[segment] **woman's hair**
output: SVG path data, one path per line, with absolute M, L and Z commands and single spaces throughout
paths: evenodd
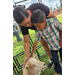
M 44 12 L 38 9 L 38 10 L 33 11 L 31 18 L 31 22 L 34 23 L 43 23 L 44 21 L 45 18 L 46 20 L 46 16 Z
M 22 21 L 26 18 L 24 17 L 28 18 L 29 16 L 28 12 L 27 11 L 24 7 L 20 6 L 16 6 L 13 11 L 13 16 L 16 22 L 18 23 L 22 23 Z

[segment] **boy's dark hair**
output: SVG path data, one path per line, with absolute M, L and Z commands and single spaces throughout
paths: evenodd
M 26 9 L 25 9 L 21 6 L 16 6 L 13 11 L 13 16 L 14 18 L 17 23 L 22 23 L 22 21 L 26 18 L 24 17 L 28 18 L 29 16 L 29 15 Z
M 38 9 L 39 10 L 36 10 L 32 13 L 31 20 L 32 23 L 43 23 L 44 21 L 45 18 L 46 20 L 46 16 L 44 12 Z

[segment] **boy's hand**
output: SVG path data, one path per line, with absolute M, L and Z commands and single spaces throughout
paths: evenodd
M 32 53 L 28 56 L 31 57 L 33 56 L 33 53 Z

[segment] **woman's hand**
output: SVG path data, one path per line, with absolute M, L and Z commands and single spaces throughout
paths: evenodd
M 30 58 L 29 56 L 27 57 L 25 57 L 23 65 L 23 69 L 24 69 L 27 62 Z
M 27 62 L 30 58 L 31 56 L 32 58 L 33 54 L 32 52 L 28 57 L 25 57 L 23 65 L 23 69 L 24 69 Z

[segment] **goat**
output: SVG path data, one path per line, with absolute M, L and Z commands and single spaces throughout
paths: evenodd
M 34 56 L 30 58 L 26 64 L 25 68 L 23 70 L 23 75 L 40 75 L 41 71 L 41 70 L 45 70 L 47 66 L 45 63 L 46 62 L 41 62 L 37 57 L 36 55 L 32 55 Z

